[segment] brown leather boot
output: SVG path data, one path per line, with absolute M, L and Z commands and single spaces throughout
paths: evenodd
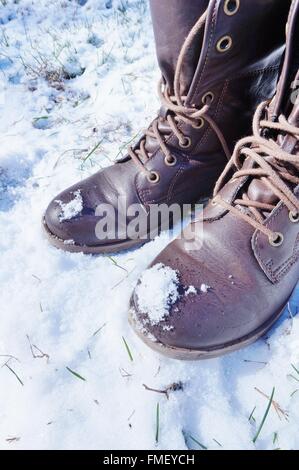
M 210 196 L 216 181 L 223 170 L 237 140 L 248 133 L 254 111 L 260 101 L 273 96 L 277 82 L 278 70 L 285 43 L 285 27 L 290 1 L 272 0 L 159 0 L 150 0 L 157 47 L 157 53 L 163 77 L 159 89 L 162 106 L 158 116 L 137 144 L 129 150 L 127 156 L 110 167 L 73 186 L 57 196 L 48 207 L 44 219 L 44 227 L 51 243 L 64 250 L 91 253 L 113 252 L 142 244 L 155 236 L 163 227 L 163 221 L 154 226 L 149 224 L 150 206 L 194 203 Z M 142 208 L 144 230 L 141 235 L 134 237 L 128 235 L 127 228 L 134 217 L 126 211 L 135 204 Z M 103 217 L 103 213 L 97 209 L 105 206 L 109 205 L 108 211 L 111 216 L 105 236 L 99 235 L 97 228 Z M 120 201 L 125 195 L 127 204 Z
M 240 140 L 235 149 L 232 159 L 217 183 L 213 200 L 202 214 L 202 220 L 190 225 L 182 238 L 171 243 L 156 259 L 149 270 L 145 272 L 132 297 L 130 320 L 138 335 L 152 348 L 172 358 L 185 359 L 202 359 L 218 356 L 245 346 L 262 336 L 281 315 L 299 279 L 299 57 L 298 53 L 299 35 L 299 0 L 294 0 L 288 23 L 287 51 L 276 96 L 272 102 L 264 102 L 257 109 L 253 123 L 253 136 Z M 156 296 L 155 285 L 158 281 L 161 287 Z M 146 293 L 152 283 L 151 296 Z M 195 235 L 191 243 L 190 231 Z

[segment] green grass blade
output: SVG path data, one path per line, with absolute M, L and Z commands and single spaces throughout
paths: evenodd
M 88 153 L 82 160 L 82 164 L 84 164 L 98 148 L 99 148 L 103 141 L 103 139 L 97 143 Z
M 197 440 L 197 438 L 196 440 L 193 436 L 189 435 L 190 440 L 191 440 L 195 443 L 203 450 L 208 450 L 208 448 Z
M 159 442 L 160 426 L 160 408 L 159 403 L 157 403 L 156 412 L 156 433 L 155 438 L 157 444 Z
M 117 263 L 115 259 L 111 256 L 108 256 L 107 254 L 107 258 L 117 267 L 121 269 L 126 272 L 128 272 L 127 269 L 126 269 Z
M 213 438 L 213 441 L 220 447 L 224 447 L 222 445 L 217 439 Z
M 256 442 L 262 430 L 268 415 L 273 401 L 275 391 L 275 387 L 274 387 L 271 394 L 268 405 L 261 423 L 255 436 L 253 439 L 253 443 L 257 443 Z
M 133 356 L 127 343 L 124 337 L 122 337 L 126 350 L 131 361 L 132 362 L 134 361 Z
M 70 368 L 68 367 L 65 368 L 73 375 L 77 378 L 83 381 L 86 381 L 86 379 L 76 372 Z

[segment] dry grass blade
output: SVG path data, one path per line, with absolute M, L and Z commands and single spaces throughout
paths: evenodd
M 143 386 L 145 389 L 145 390 L 161 394 L 164 394 L 167 398 L 168 400 L 168 394 L 166 390 L 160 390 L 149 387 L 145 384 L 143 384 Z
M 20 360 L 14 356 L 13 355 L 5 354 L 1 354 L 0 357 L 8 358 L 10 361 L 10 359 L 14 360 L 18 362 L 20 362 Z
M 257 361 L 244 359 L 243 362 L 248 363 L 263 365 L 267 365 L 269 363 L 262 361 Z
M 145 384 L 143 384 L 143 386 L 145 389 L 145 390 L 161 394 L 164 394 L 169 400 L 169 396 L 170 392 L 174 392 L 183 390 L 184 387 L 182 382 L 177 382 L 179 383 L 175 383 L 171 384 L 164 389 L 162 390 L 157 389 L 149 387 Z
M 46 353 L 43 352 L 40 348 L 33 344 L 31 342 L 29 335 L 26 335 L 27 339 L 28 340 L 31 352 L 34 359 L 39 359 L 46 358 L 47 363 L 49 362 L 50 356 Z
M 7 367 L 16 378 L 21 385 L 24 386 L 24 384 L 16 372 L 9 366 L 8 362 L 6 363 L 1 367 L 5 367 L 3 366 Z
M 254 421 L 254 422 L 256 421 L 254 417 L 255 409 L 256 411 L 256 406 L 255 406 L 250 414 L 249 418 L 248 419 L 249 422 Z
M 279 419 L 281 420 L 281 416 L 283 416 L 287 422 L 289 416 L 288 412 L 282 409 L 280 405 L 276 401 L 272 400 L 272 405 L 274 409 L 277 414 Z M 270 397 L 266 394 L 260 390 L 256 387 L 255 386 L 255 390 L 264 397 L 270 400 Z
M 120 373 L 123 378 L 128 378 L 134 376 L 128 372 L 123 368 L 119 368 Z
M 17 442 L 20 441 L 21 438 L 19 437 L 11 437 L 13 438 L 8 438 L 7 437 L 6 442 L 11 443 Z

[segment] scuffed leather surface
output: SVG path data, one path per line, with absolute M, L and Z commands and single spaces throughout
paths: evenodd
M 108 171 L 103 170 L 83 181 L 74 185 L 70 188 L 56 196 L 47 209 L 45 216 L 45 221 L 50 231 L 59 238 L 65 240 L 73 240 L 76 244 L 93 246 L 102 243 L 112 243 L 116 240 L 113 235 L 102 241 L 97 238 L 95 229 L 97 224 L 101 219 L 95 215 L 96 208 L 102 203 L 109 204 L 115 209 L 116 217 L 117 215 L 119 196 L 126 196 L 128 205 L 139 202 L 135 192 L 128 191 L 129 186 L 134 186 L 134 179 L 138 170 L 131 160 L 109 167 Z M 74 192 L 79 190 L 83 201 L 83 208 L 82 212 L 72 219 L 60 222 L 61 206 L 58 200 L 64 204 L 69 203 L 74 197 Z M 125 233 L 120 231 L 119 238 L 126 238 Z M 121 231 L 122 227 L 118 229 Z

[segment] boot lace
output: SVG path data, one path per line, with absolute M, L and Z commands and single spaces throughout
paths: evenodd
M 232 179 L 244 177 L 261 180 L 271 191 L 289 210 L 291 222 L 299 222 L 299 200 L 291 189 L 293 185 L 297 186 L 299 182 L 298 174 L 299 168 L 299 157 L 283 150 L 276 141 L 264 137 L 269 130 L 275 131 L 292 136 L 298 143 L 299 137 L 299 128 L 290 124 L 284 116 L 280 116 L 277 123 L 262 118 L 268 106 L 269 102 L 263 102 L 257 109 L 253 122 L 253 136 L 241 139 L 236 146 L 231 160 L 226 167 L 215 187 L 213 203 L 219 204 L 227 210 L 250 224 L 268 237 L 271 245 L 278 246 L 283 243 L 283 234 L 271 230 L 264 225 L 266 217 L 263 212 L 271 212 L 277 205 L 251 200 L 245 192 L 241 198 L 235 200 L 231 205 L 222 199 L 218 194 L 224 185 L 232 169 L 236 170 Z M 244 157 L 251 158 L 253 165 L 249 168 L 244 168 Z M 249 213 L 245 213 L 235 206 L 246 208 Z
M 185 105 L 187 96 L 182 96 L 180 90 L 180 79 L 185 58 L 189 48 L 196 36 L 206 23 L 207 10 L 199 19 L 189 33 L 181 49 L 178 59 L 174 77 L 174 95 L 170 93 L 169 87 L 165 82 L 163 78 L 159 81 L 158 88 L 158 93 L 161 103 L 167 111 L 166 116 L 157 118 L 145 132 L 137 148 L 131 147 L 128 148 L 128 154 L 134 162 L 147 177 L 149 181 L 154 183 L 159 181 L 159 176 L 156 172 L 148 170 L 144 165 L 151 157 L 146 148 L 147 137 L 154 138 L 158 143 L 165 157 L 165 163 L 169 165 L 175 164 L 176 160 L 169 149 L 166 144 L 165 136 L 159 127 L 160 122 L 167 122 L 171 130 L 178 140 L 181 147 L 186 148 L 191 145 L 191 141 L 180 129 L 180 124 L 185 123 L 199 129 L 205 119 L 218 137 L 224 152 L 228 159 L 230 158 L 230 151 L 224 136 L 215 121 L 207 114 L 210 108 L 210 104 L 206 103 L 200 110 L 193 107 L 189 107 Z

